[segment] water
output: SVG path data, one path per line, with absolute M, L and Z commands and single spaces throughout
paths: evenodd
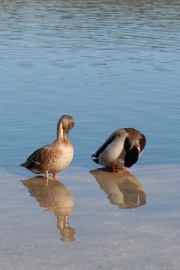
M 132 126 L 141 130 L 147 135 L 147 148 L 140 162 L 144 164 L 160 164 L 179 163 L 178 149 L 179 145 L 179 127 L 178 123 L 180 110 L 179 75 L 180 60 L 179 56 L 180 42 L 178 9 L 179 1 L 137 1 L 74 1 L 1 1 L 1 9 L 0 13 L 1 29 L 0 77 L 1 85 L 1 135 L 0 139 L 1 149 L 1 166 L 13 170 L 35 149 L 54 140 L 57 121 L 61 115 L 67 113 L 75 117 L 76 125 L 70 136 L 75 148 L 76 154 L 72 166 L 91 166 L 90 156 L 109 134 L 118 128 Z
M 18 175 L 13 175 L 1 170 L 1 203 L 0 207 L 1 213 L 1 225 L 0 238 L 1 242 L 0 259 L 2 269 L 18 269 L 22 270 L 41 269 L 61 269 L 65 270 L 72 269 L 119 269 L 119 264 L 123 268 L 130 270 L 146 269 L 151 270 L 160 269 L 177 270 L 179 266 L 179 249 L 180 245 L 179 232 L 179 179 L 180 167 L 175 165 L 149 166 L 142 165 L 137 168 L 130 177 L 132 182 L 127 179 L 127 186 L 123 175 L 112 175 L 106 172 L 92 171 L 96 178 L 85 169 L 72 167 L 65 171 L 60 181 L 64 184 L 51 182 L 49 188 L 45 184 L 45 180 L 36 178 L 26 179 Z M 65 220 L 65 216 L 69 225 L 65 227 L 65 222 L 58 222 Z M 62 213 L 66 212 L 67 216 Z M 22 182 L 18 180 L 26 180 Z
M 1 207 L 4 212 L 2 241 L 8 240 L 4 247 L 4 253 L 12 255 L 17 269 L 29 269 L 24 262 L 30 260 L 29 254 L 33 254 L 40 248 L 39 260 L 34 260 L 34 268 L 40 267 L 46 258 L 44 249 L 50 242 L 56 254 L 59 246 L 55 241 L 57 232 L 51 214 L 44 213 L 19 180 L 23 180 L 34 176 L 19 166 L 34 150 L 53 141 L 56 135 L 56 124 L 61 114 L 71 114 L 75 120 L 75 126 L 69 136 L 75 148 L 75 156 L 70 166 L 62 175 L 62 181 L 72 192 L 75 203 L 72 218 L 72 226 L 76 227 L 76 240 L 71 252 L 64 255 L 67 259 L 72 256 L 74 246 L 80 255 L 80 248 L 85 249 L 80 266 L 95 270 L 99 265 L 98 258 L 90 268 L 84 263 L 88 260 L 88 251 L 93 257 L 93 235 L 98 236 L 103 246 L 105 240 L 117 248 L 119 243 L 116 239 L 119 221 L 119 209 L 110 203 L 89 171 L 97 168 L 96 164 L 91 161 L 90 156 L 113 131 L 121 127 L 134 127 L 142 131 L 147 136 L 147 146 L 137 165 L 132 166 L 136 176 L 145 187 L 146 205 L 137 209 L 133 217 L 125 210 L 122 215 L 123 221 L 122 226 L 126 236 L 123 243 L 129 243 L 135 248 L 133 241 L 136 232 L 131 232 L 132 238 L 128 239 L 129 230 L 125 233 L 126 220 L 137 227 L 138 219 L 146 215 L 146 220 L 140 226 L 143 232 L 151 230 L 149 223 L 154 228 L 163 226 L 164 220 L 172 222 L 164 230 L 164 235 L 169 232 L 167 242 L 160 242 L 156 251 L 160 252 L 164 244 L 173 242 L 176 234 L 178 195 L 176 191 L 179 186 L 178 178 L 179 154 L 179 141 L 180 127 L 179 123 L 180 107 L 179 77 L 180 63 L 180 34 L 179 1 L 127 1 L 116 0 L 82 1 L 78 0 L 54 1 L 10 1 L 0 1 L 0 94 L 1 98 L 0 115 L 1 134 L 0 138 L 1 152 L 0 157 L 1 175 L 3 185 L 1 195 L 3 203 Z M 24 249 L 22 266 L 17 262 L 18 254 L 14 253 L 17 241 L 11 247 L 12 239 L 20 238 Z M 171 244 L 167 252 L 171 265 L 167 264 L 167 269 L 177 269 L 176 247 Z M 151 250 L 147 250 L 143 263 L 138 260 L 140 255 L 136 253 L 132 259 L 133 265 L 138 261 L 138 268 L 148 262 L 148 252 L 153 257 L 153 240 Z M 28 222 L 22 220 L 33 220 L 33 215 L 37 217 L 37 223 L 30 221 L 30 228 L 25 232 L 23 225 L 28 226 Z M 149 269 L 161 269 L 157 257 Z M 56 269 L 52 253 L 48 269 Z M 115 254 L 114 269 L 119 265 L 118 253 Z M 109 236 L 104 237 L 104 230 L 108 230 L 110 225 L 112 230 Z M 138 231 L 140 249 L 144 236 Z M 7 260 L 3 265 L 11 270 L 11 263 Z M 46 220 L 45 234 L 40 230 Z M 127 257 L 123 252 L 122 263 L 127 262 Z M 54 226 L 53 232 L 49 232 L 49 223 Z M 94 230 L 95 226 L 102 226 L 102 231 Z M 105 259 L 104 268 L 109 269 L 109 264 Z M 104 212 L 109 218 L 109 223 L 105 219 Z M 152 178 L 153 186 L 149 182 L 148 177 Z M 20 229 L 14 234 L 13 227 Z M 145 243 L 152 237 L 148 234 Z M 111 245 L 104 253 L 111 251 Z M 167 200 L 172 208 L 166 206 Z M 67 269 L 64 260 L 63 269 Z M 155 234 L 160 232 L 154 233 L 152 239 L 156 239 Z M 72 261 L 77 266 L 75 257 Z M 9 222 L 13 215 L 13 223 Z M 71 182 L 72 174 L 75 180 Z M 167 183 L 163 186 L 161 180 Z M 10 235 L 7 240 L 4 235 Z M 88 226 L 89 215 L 91 220 Z M 24 243 L 25 238 L 29 244 Z M 167 169 L 169 174 L 164 174 Z M 169 194 L 170 184 L 172 189 Z M 161 253 L 162 263 L 164 258 Z M 85 221 L 81 213 L 86 217 Z M 127 269 L 131 269 L 129 263 Z M 101 220 L 97 219 L 100 214 Z M 89 199 L 86 204 L 87 195 Z M 160 193 L 155 192 L 159 189 Z

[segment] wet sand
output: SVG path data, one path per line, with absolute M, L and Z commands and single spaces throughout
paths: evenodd
M 71 167 L 57 176 L 60 181 L 51 181 L 47 187 L 44 178 L 40 177 L 33 178 L 33 174 L 27 171 L 25 176 L 16 174 L 9 173 L 1 168 L 1 190 L 0 194 L 1 200 L 1 229 L 0 233 L 1 247 L 0 258 L 2 270 L 57 269 L 69 270 L 78 269 L 124 269 L 128 270 L 151 269 L 179 270 L 180 261 L 179 257 L 180 251 L 180 243 L 179 230 L 180 216 L 179 212 L 180 206 L 179 192 L 180 188 L 180 165 L 162 165 L 160 166 L 136 166 L 128 173 L 116 175 L 103 170 L 90 169 Z

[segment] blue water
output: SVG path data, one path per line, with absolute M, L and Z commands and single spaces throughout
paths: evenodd
M 62 114 L 71 114 L 75 120 L 75 126 L 69 136 L 75 148 L 75 155 L 71 165 L 92 168 L 97 166 L 91 161 L 90 156 L 113 131 L 121 127 L 134 127 L 142 131 L 147 136 L 147 146 L 138 164 L 178 164 L 180 147 L 179 141 L 180 127 L 179 123 L 180 107 L 179 75 L 180 65 L 180 36 L 179 1 L 56 1 L 20 1 L 0 1 L 0 94 L 1 98 L 0 115 L 1 134 L 0 139 L 1 152 L 0 157 L 0 166 L 12 171 L 24 170 L 18 166 L 36 149 L 53 141 L 56 135 L 56 125 L 59 118 Z
M 177 270 L 179 265 L 179 211 L 180 205 L 179 194 L 180 184 L 179 180 L 180 168 L 179 152 L 180 78 L 180 19 L 179 14 L 180 0 L 137 0 L 50 0 L 2 0 L 0 4 L 0 168 L 1 182 L 0 203 L 1 221 L 0 240 L 1 244 L 0 265 L 3 270 L 11 269 L 16 270 L 49 269 L 75 270 L 118 269 L 137 270 L 141 269 L 154 270 Z M 75 148 L 74 158 L 70 166 L 64 171 L 58 174 L 58 181 L 50 181 L 49 187 L 45 185 L 45 179 L 35 178 L 31 172 L 19 166 L 36 149 L 55 140 L 57 122 L 62 114 L 71 114 L 75 120 L 75 126 L 70 132 L 69 137 Z M 122 127 L 135 127 L 147 136 L 147 145 L 137 164 L 126 174 L 114 174 L 94 169 L 100 167 L 92 161 L 90 157 L 108 136 L 115 130 Z M 64 242 L 68 237 L 71 242 Z

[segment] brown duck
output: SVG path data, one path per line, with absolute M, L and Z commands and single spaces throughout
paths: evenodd
M 26 162 L 22 163 L 21 166 L 22 166 L 34 173 L 37 174 L 45 173 L 45 176 L 47 183 L 49 179 L 49 173 L 53 173 L 53 178 L 56 179 L 56 173 L 57 173 L 63 170 L 69 165 L 72 160 L 74 152 L 73 147 L 71 143 L 68 138 L 68 134 L 71 129 L 73 128 L 74 124 L 74 120 L 71 116 L 67 115 L 63 115 L 59 120 L 57 126 L 57 139 L 51 144 L 45 146 L 39 149 L 34 152 L 27 158 Z

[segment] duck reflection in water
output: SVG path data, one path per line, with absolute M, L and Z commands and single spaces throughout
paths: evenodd
M 101 189 L 105 191 L 108 195 L 107 199 L 108 198 L 111 204 L 119 205 L 118 206 L 119 208 L 124 209 L 130 209 L 139 207 L 146 204 L 146 196 L 143 190 L 142 184 L 139 182 L 135 176 L 127 171 L 122 174 L 113 174 L 110 170 L 103 168 L 101 169 L 91 170 L 90 172 L 95 178 L 99 184 Z
M 46 184 L 46 179 L 42 177 L 36 177 L 34 178 L 29 178 L 31 179 L 21 181 L 28 190 L 31 196 L 35 198 L 41 207 L 45 208 L 46 211 L 49 211 L 54 212 L 55 216 L 57 216 L 57 227 L 60 231 L 61 232 L 61 236 L 60 240 L 67 242 L 74 241 L 75 239 L 75 229 L 69 226 L 68 216 L 72 214 L 72 210 L 74 205 L 73 197 L 69 189 L 63 184 L 56 180 L 52 181 L 49 181 L 48 186 Z

